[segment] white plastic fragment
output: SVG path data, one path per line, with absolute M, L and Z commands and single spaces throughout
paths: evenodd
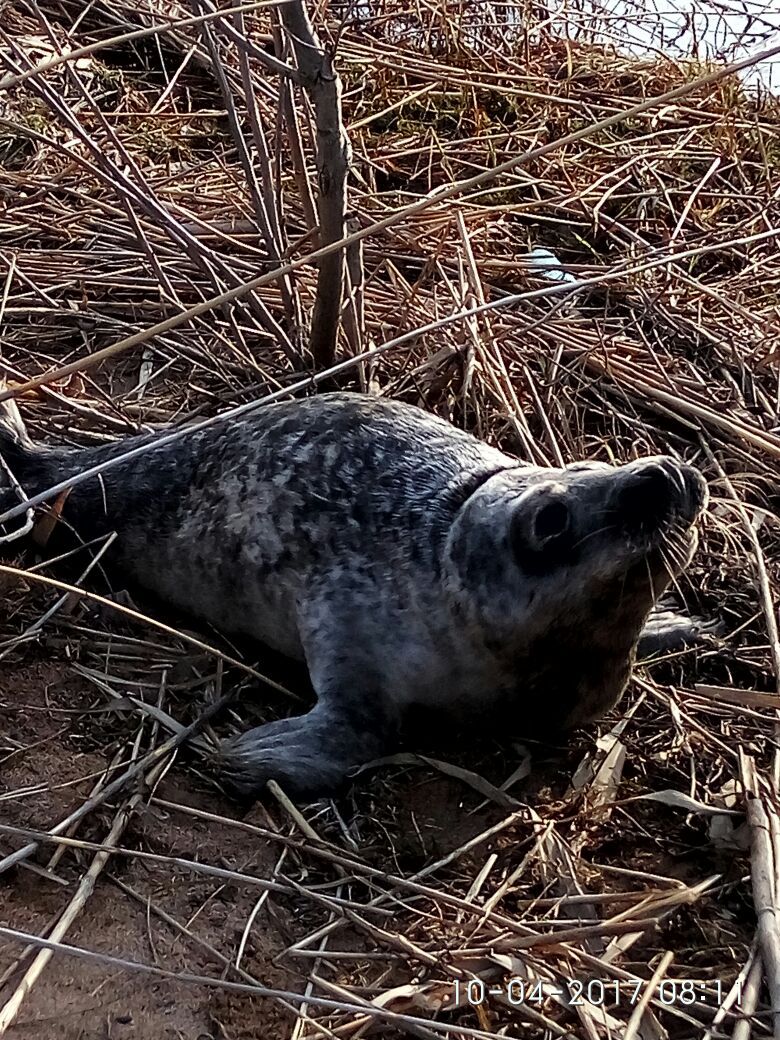
M 528 253 L 529 269 L 534 272 L 549 280 L 561 282 L 575 283 L 577 279 L 574 275 L 564 269 L 559 258 L 552 251 L 542 247 L 536 247 Z

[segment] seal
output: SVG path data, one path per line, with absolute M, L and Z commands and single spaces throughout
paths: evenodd
M 30 441 L 15 410 L 7 408 L 0 429 L 0 454 L 7 474 L 0 501 L 4 511 L 19 503 L 20 487 L 30 497 L 101 462 L 116 458 L 116 464 L 72 488 L 55 529 L 72 531 L 84 542 L 115 531 L 114 562 L 133 583 L 227 633 L 249 636 L 307 665 L 318 701 L 307 714 L 262 725 L 224 743 L 218 755 L 223 773 L 240 793 L 256 795 L 271 778 L 299 797 L 332 790 L 353 769 L 392 749 L 406 717 L 418 706 L 471 725 L 478 720 L 514 736 L 565 730 L 595 720 L 615 704 L 626 686 L 640 640 L 644 652 L 690 638 L 693 622 L 664 613 L 648 618 L 674 576 L 688 563 L 696 544 L 695 523 L 706 503 L 706 484 L 696 469 L 664 456 L 644 458 L 617 467 L 589 461 L 554 469 L 525 464 L 414 406 L 359 394 L 330 393 L 262 408 L 162 444 L 154 433 L 94 447 L 40 447 Z M 121 456 L 141 445 L 146 450 L 127 460 Z

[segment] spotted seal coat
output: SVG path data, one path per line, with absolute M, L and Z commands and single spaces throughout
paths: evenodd
M 297 795 L 321 793 L 338 784 L 351 769 L 390 749 L 409 710 L 419 704 L 457 718 L 491 720 L 504 735 L 568 729 L 599 717 L 617 701 L 626 684 L 641 635 L 647 649 L 687 633 L 688 622 L 661 615 L 640 635 L 659 596 L 694 551 L 696 520 L 706 501 L 705 483 L 697 470 L 660 455 L 613 467 L 591 461 L 553 469 L 524 464 L 414 406 L 374 397 L 335 393 L 269 406 L 160 445 L 156 434 L 83 449 L 38 447 L 29 440 L 19 420 L 8 412 L 0 434 L 2 457 L 29 496 L 94 465 L 145 443 L 149 449 L 76 486 L 65 502 L 61 522 L 85 540 L 116 530 L 114 560 L 131 581 L 225 632 L 249 636 L 306 663 L 318 700 L 310 712 L 253 729 L 224 744 L 219 758 L 225 774 L 241 792 L 257 793 L 271 777 Z M 0 506 L 16 501 L 6 488 Z

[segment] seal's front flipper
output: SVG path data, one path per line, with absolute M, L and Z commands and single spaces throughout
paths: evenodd
M 301 798 L 322 796 L 340 787 L 351 770 L 385 753 L 391 738 L 389 730 L 379 725 L 378 720 L 321 702 L 306 715 L 278 721 L 254 728 L 222 744 L 218 755 L 220 771 L 228 786 L 241 796 L 254 797 L 260 795 L 268 780 L 274 780 L 290 795 Z
M 707 622 L 699 618 L 684 615 L 662 607 L 656 607 L 651 613 L 640 636 L 637 649 L 638 658 L 642 659 L 661 653 L 669 653 L 700 645 L 715 645 L 721 628 L 717 623 Z

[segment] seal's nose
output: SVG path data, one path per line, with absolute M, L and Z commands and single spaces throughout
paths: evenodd
M 700 472 L 692 466 L 684 465 L 679 468 L 687 495 L 684 510 L 687 519 L 693 521 L 706 506 L 708 499 L 708 491 L 706 481 Z
M 629 468 L 618 489 L 614 505 L 616 523 L 629 535 L 654 531 L 670 514 L 674 499 L 679 498 L 682 491 L 682 480 L 680 475 L 675 482 L 672 466 L 653 461 Z
M 694 521 L 706 502 L 706 485 L 700 473 L 691 466 L 681 464 L 670 458 L 658 457 L 631 464 L 626 467 L 615 496 L 613 507 L 616 523 L 629 535 L 648 534 L 656 530 L 668 519 L 675 516 L 687 523 Z

